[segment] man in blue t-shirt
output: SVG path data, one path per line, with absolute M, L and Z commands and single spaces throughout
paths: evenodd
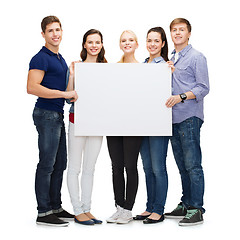
M 38 211 L 37 224 L 60 226 L 67 226 L 69 223 L 60 218 L 69 219 L 75 217 L 61 208 L 61 191 L 63 172 L 66 168 L 67 159 L 66 144 L 66 137 L 63 114 L 64 99 L 71 99 L 72 103 L 76 101 L 78 97 L 75 91 L 65 92 L 66 86 L 66 80 L 67 64 L 59 52 L 59 48 L 62 38 L 62 31 L 61 24 L 58 18 L 54 16 L 48 16 L 43 19 L 41 24 L 42 30 L 42 35 L 45 40 L 45 45 L 30 61 L 27 85 L 27 93 L 38 96 L 38 98 L 33 113 L 33 118 L 38 134 L 39 158 L 39 162 L 37 166 L 35 184 L 35 190 L 38 207 Z

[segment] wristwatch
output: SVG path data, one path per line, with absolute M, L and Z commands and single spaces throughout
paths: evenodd
M 180 102 L 184 103 L 184 99 L 185 101 L 187 99 L 187 95 L 185 93 L 179 94 L 181 99 L 183 100 Z

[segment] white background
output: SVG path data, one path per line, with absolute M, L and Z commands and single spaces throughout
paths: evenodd
M 91 239 L 98 238 L 112 239 L 137 238 L 174 238 L 183 239 L 187 238 L 202 239 L 210 236 L 235 239 L 234 235 L 237 231 L 238 224 L 239 192 L 239 107 L 238 102 L 239 86 L 239 21 L 238 17 L 239 9 L 237 0 L 211 0 L 194 1 L 182 0 L 162 1 L 158 0 L 144 1 L 112 1 L 103 0 L 79 1 L 45 1 L 16 0 L 3 2 L 0 9 L 1 51 L 1 137 L 2 141 L 1 149 L 0 186 L 1 195 L 0 200 L 1 214 L 0 218 L 1 234 L 6 239 L 29 237 L 40 239 L 54 237 L 61 239 L 86 237 Z M 37 135 L 31 116 L 36 97 L 26 94 L 26 84 L 29 62 L 32 56 L 39 51 L 44 42 L 40 34 L 40 23 L 42 18 L 51 14 L 58 16 L 62 22 L 64 33 L 60 51 L 69 65 L 71 61 L 79 59 L 83 34 L 92 27 L 98 29 L 103 32 L 106 57 L 109 62 L 117 62 L 122 54 L 118 47 L 119 37 L 123 30 L 130 29 L 135 32 L 139 40 L 139 48 L 136 52 L 136 56 L 139 61 L 143 61 L 148 54 L 145 48 L 145 40 L 148 29 L 157 26 L 162 26 L 167 32 L 170 53 L 173 48 L 169 33 L 169 24 L 175 17 L 185 17 L 190 21 L 193 27 L 190 42 L 195 48 L 204 53 L 208 61 L 211 88 L 210 93 L 205 100 L 205 122 L 202 128 L 203 165 L 205 172 L 206 189 L 205 194 L 205 204 L 206 212 L 204 216 L 205 221 L 204 225 L 188 228 L 179 227 L 175 220 L 167 220 L 160 224 L 149 226 L 134 222 L 124 226 L 104 224 L 100 226 L 87 227 L 71 223 L 69 227 L 60 229 L 35 226 L 35 221 L 37 213 L 34 191 L 34 178 L 36 165 L 38 161 Z M 113 197 L 111 177 L 111 165 L 104 139 L 103 146 L 96 167 L 95 179 L 93 195 L 92 213 L 103 221 L 115 211 Z M 166 206 L 166 211 L 172 210 L 179 201 L 181 194 L 180 178 L 169 145 L 169 152 L 167 162 L 169 177 L 169 188 Z M 139 158 L 139 188 L 133 213 L 138 214 L 144 210 L 146 199 L 144 176 Z M 63 205 L 68 211 L 72 210 L 66 186 L 66 179 L 63 181 Z M 66 126 L 69 121 L 66 115 Z M 70 106 L 66 106 L 66 113 Z

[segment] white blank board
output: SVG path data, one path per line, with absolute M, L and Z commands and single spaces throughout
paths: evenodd
M 75 104 L 75 112 L 74 116 L 75 130 L 75 136 L 170 136 L 172 133 L 172 111 L 164 105 L 171 94 L 171 71 L 166 63 L 155 64 L 131 63 L 75 63 L 75 88 L 79 97 Z

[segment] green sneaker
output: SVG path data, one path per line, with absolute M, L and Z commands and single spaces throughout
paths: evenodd
M 182 203 L 179 203 L 177 207 L 171 212 L 170 213 L 166 213 L 164 214 L 166 218 L 173 219 L 183 219 L 187 213 L 187 209 L 184 207 Z
M 202 211 L 198 209 L 190 209 L 186 211 L 188 212 L 187 213 L 186 215 L 179 223 L 180 226 L 191 226 L 201 224 L 203 223 L 203 220 Z

